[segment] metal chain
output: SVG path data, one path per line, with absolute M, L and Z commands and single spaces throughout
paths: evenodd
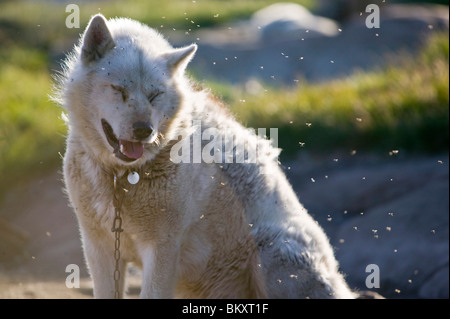
M 115 262 L 115 269 L 113 275 L 115 287 L 115 299 L 120 299 L 120 279 L 121 275 L 119 266 L 120 258 L 120 233 L 123 231 L 122 226 L 121 210 L 122 204 L 124 198 L 125 190 L 120 184 L 119 186 L 119 181 L 114 174 L 114 192 L 113 203 L 115 211 L 115 216 L 113 222 L 113 226 L 111 231 L 114 232 L 115 238 L 114 256 Z

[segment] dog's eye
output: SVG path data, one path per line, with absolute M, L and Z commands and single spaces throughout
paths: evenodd
M 124 103 L 128 98 L 128 92 L 124 87 L 111 84 L 112 89 L 121 94 Z
M 155 99 L 155 98 L 164 93 L 163 91 L 156 91 L 154 92 L 153 92 L 147 96 L 149 103 L 152 103 Z

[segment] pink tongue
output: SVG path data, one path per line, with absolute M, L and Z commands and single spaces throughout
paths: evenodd
M 141 157 L 143 154 L 144 148 L 142 143 L 138 142 L 132 142 L 123 140 L 119 140 L 120 146 L 120 152 L 129 158 L 133 159 L 137 159 Z

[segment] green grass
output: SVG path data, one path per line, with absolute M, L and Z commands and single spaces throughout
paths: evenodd
M 16 48 L 12 48 L 7 51 L 0 51 L 0 153 L 0 193 L 3 186 L 22 180 L 35 172 L 56 164 L 59 160 L 58 152 L 63 150 L 63 134 L 65 130 L 63 123 L 59 118 L 61 110 L 49 101 L 48 94 L 51 88 L 51 80 L 46 65 L 46 55 L 38 51 L 33 51 Z
M 448 150 L 449 134 L 449 45 L 448 34 L 435 36 L 420 56 L 416 58 L 403 58 L 394 65 L 381 71 L 355 74 L 347 78 L 319 84 L 304 82 L 293 88 L 266 88 L 257 95 L 248 94 L 240 87 L 234 87 L 221 83 L 207 82 L 206 86 L 212 87 L 213 91 L 223 98 L 229 103 L 234 114 L 246 126 L 256 128 L 279 128 L 279 146 L 284 149 L 284 154 L 293 154 L 302 149 L 318 152 L 328 152 L 339 149 L 345 151 L 360 150 L 386 152 L 399 149 L 411 152 L 435 152 Z

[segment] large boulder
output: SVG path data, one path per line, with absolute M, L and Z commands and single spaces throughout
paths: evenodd
M 364 11 L 368 4 L 373 4 L 382 5 L 381 1 L 369 0 L 318 0 L 319 4 L 318 6 L 317 13 L 326 17 L 340 21 L 344 21 L 357 14 Z
M 333 20 L 315 15 L 301 5 L 293 3 L 276 3 L 260 10 L 253 14 L 249 22 L 249 26 L 255 30 L 260 30 L 259 35 L 261 37 L 260 41 L 267 42 L 275 42 L 284 39 L 298 38 L 300 34 L 305 33 L 304 37 L 329 36 L 334 36 L 338 34 L 339 25 Z
M 301 201 L 308 210 L 324 228 L 336 250 L 336 255 L 351 287 L 361 290 L 366 290 L 367 266 L 373 264 L 378 265 L 380 272 L 380 288 L 372 290 L 388 298 L 449 298 L 449 176 L 448 155 L 429 158 L 392 158 L 384 160 L 374 158 L 344 159 L 337 161 L 325 161 L 329 165 L 305 166 L 291 162 L 290 178 Z
M 367 265 L 376 264 L 380 270 L 380 291 L 382 295 L 394 297 L 409 297 L 416 296 L 426 298 L 448 298 L 449 268 L 449 237 L 448 194 L 449 188 L 448 177 L 432 181 L 424 181 L 424 185 L 409 192 L 403 196 L 396 198 L 390 202 L 381 204 L 367 210 L 363 218 L 355 218 L 347 222 L 340 227 L 337 236 L 339 244 L 338 257 L 341 263 L 342 270 L 349 275 L 347 280 L 361 288 L 365 288 L 365 280 L 368 275 L 365 271 Z

